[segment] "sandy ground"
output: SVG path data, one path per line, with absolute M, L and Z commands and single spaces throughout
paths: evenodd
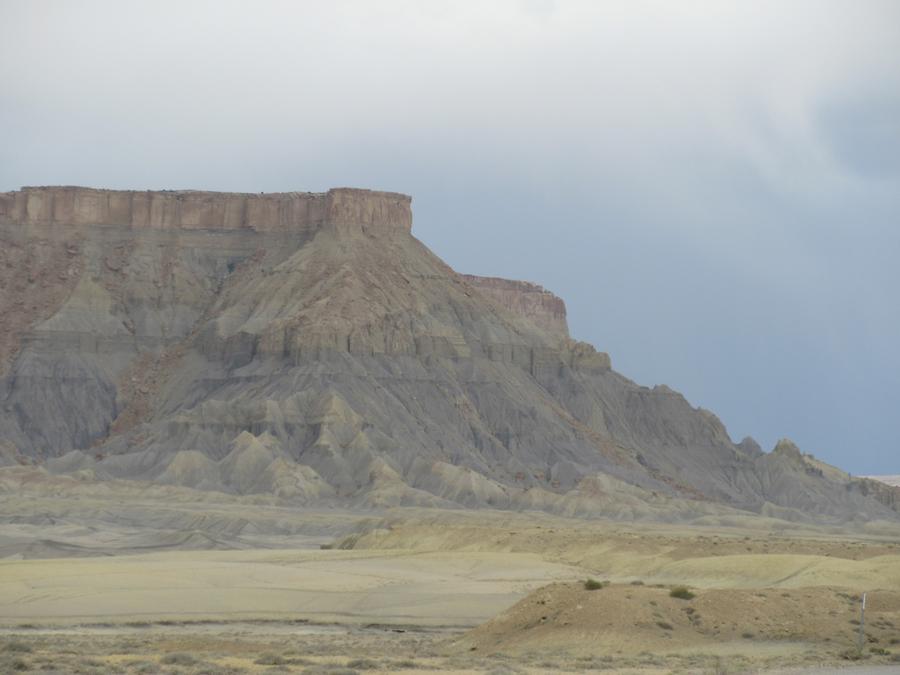
M 257 550 L 253 551 L 180 551 L 116 557 L 13 561 L 0 561 L 0 624 L 80 622 L 123 622 L 198 619 L 231 620 L 251 618 L 285 618 L 332 622 L 410 624 L 420 626 L 473 626 L 491 617 L 533 589 L 554 580 L 578 579 L 585 571 L 566 565 L 543 561 L 535 553 L 511 556 L 495 553 L 410 553 L 399 551 Z
M 184 625 L 126 629 L 83 628 L 77 632 L 30 630 L 14 636 L 0 636 L 0 672 L 80 673 L 94 675 L 164 673 L 168 675 L 226 675 L 244 673 L 302 673 L 306 675 L 346 675 L 402 673 L 424 675 L 438 672 L 455 675 L 505 675 L 568 672 L 629 672 L 652 675 L 671 672 L 671 668 L 639 658 L 628 662 L 600 659 L 534 655 L 514 658 L 500 654 L 454 653 L 446 648 L 448 635 L 443 632 L 411 631 L 400 633 L 380 628 L 337 627 L 312 632 L 302 625 L 235 623 L 220 625 Z M 680 670 L 688 672 L 718 663 L 714 658 L 692 657 L 676 659 Z
M 276 504 L 170 490 L 134 495 L 114 484 L 106 495 L 89 485 L 78 498 L 39 493 L 39 502 L 6 493 L 0 515 L 0 616 L 0 673 L 19 671 L 74 673 L 362 673 L 479 673 L 628 672 L 652 675 L 667 673 L 746 673 L 812 666 L 857 665 L 900 668 L 900 527 L 878 522 L 849 531 L 751 517 L 680 525 L 574 520 L 540 514 L 402 509 L 382 513 L 292 509 Z M 871 604 L 864 652 L 852 654 L 858 596 L 868 591 Z M 669 597 L 672 585 L 688 585 L 696 598 L 686 601 Z M 612 582 L 601 590 L 587 592 L 582 583 L 588 577 Z

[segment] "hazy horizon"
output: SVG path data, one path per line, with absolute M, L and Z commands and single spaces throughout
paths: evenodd
M 412 194 L 415 235 L 460 272 L 534 280 L 566 300 L 572 334 L 611 354 L 614 369 L 644 385 L 665 383 L 719 416 L 736 442 L 750 434 L 768 451 L 781 436 L 855 474 L 900 474 L 900 395 L 900 264 L 900 4 L 889 2 L 716 3 L 507 1 L 493 3 L 337 2 L 324 5 L 284 2 L 23 2 L 0 2 L 0 19 L 9 28 L 0 49 L 0 121 L 4 151 L 0 190 L 55 184 L 131 189 L 202 189 L 259 192 L 355 186 Z

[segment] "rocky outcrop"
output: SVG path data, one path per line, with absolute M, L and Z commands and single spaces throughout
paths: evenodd
M 0 235 L 0 315 L 3 324 L 0 330 L 0 377 L 4 374 L 12 357 L 17 353 L 23 334 L 37 324 L 48 319 L 58 312 L 79 282 L 83 269 L 83 260 L 81 254 L 81 243 L 75 238 L 70 239 L 38 238 Z
M 568 337 L 564 302 L 536 284 L 457 274 L 411 235 L 408 196 L 342 188 L 321 194 L 293 193 L 274 195 L 108 191 L 79 188 L 28 188 L 0 196 L 0 308 L 6 319 L 0 326 L 0 464 L 40 462 L 51 472 L 84 472 L 101 479 L 135 479 L 244 494 L 264 493 L 296 503 L 378 506 L 405 505 L 542 509 L 573 515 L 675 519 L 723 514 L 739 509 L 798 519 L 896 518 L 894 489 L 857 481 L 785 443 L 768 455 L 748 440 L 736 446 L 715 414 L 696 408 L 669 387 L 641 387 L 611 369 L 609 355 Z
M 348 188 L 336 188 L 324 193 L 222 193 L 186 190 L 174 191 L 143 191 L 103 190 L 79 187 L 24 187 L 19 191 L 0 194 L 0 222 L 41 225 L 77 226 L 81 225 L 126 226 L 135 228 L 236 230 L 249 229 L 260 232 L 298 232 L 317 228 L 327 222 L 339 227 L 351 225 L 378 231 L 397 229 L 407 232 L 411 229 L 410 197 L 401 194 Z
M 465 282 L 474 287 L 510 311 L 527 318 L 545 330 L 551 335 L 560 339 L 567 339 L 569 335 L 566 314 L 566 307 L 563 300 L 539 285 L 524 281 L 518 281 L 492 277 L 463 274 L 461 277 Z
M 764 454 L 762 449 L 756 440 L 751 437 L 747 436 L 741 442 L 737 444 L 737 447 L 745 454 L 752 457 L 756 457 Z
M 782 458 L 799 466 L 804 465 L 804 458 L 798 446 L 791 439 L 783 438 L 778 441 L 772 451 L 773 456 Z

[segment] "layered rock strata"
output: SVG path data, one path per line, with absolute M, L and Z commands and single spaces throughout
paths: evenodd
M 465 274 L 461 276 L 465 281 L 509 310 L 528 319 L 545 330 L 551 335 L 563 340 L 569 338 L 565 304 L 562 299 L 538 285 L 530 282 L 509 280 L 495 277 L 488 277 Z
M 50 187 L 0 194 L 0 407 L 0 463 L 36 462 L 51 471 L 103 478 L 137 479 L 244 494 L 270 493 L 293 503 L 322 503 L 368 507 L 400 505 L 545 509 L 562 514 L 664 519 L 729 517 L 747 510 L 780 518 L 834 520 L 896 518 L 895 489 L 849 477 L 787 446 L 766 455 L 750 439 L 735 445 L 714 414 L 695 408 L 669 387 L 641 387 L 611 369 L 608 355 L 569 337 L 564 302 L 535 284 L 457 274 L 412 236 L 409 196 L 343 188 L 322 193 L 244 194 L 197 192 L 136 192 Z
M 78 187 L 24 187 L 20 191 L 0 193 L 0 222 L 34 225 L 93 226 L 127 226 L 132 228 L 229 230 L 250 229 L 259 232 L 295 232 L 316 228 L 327 222 L 339 226 L 353 225 L 371 229 L 398 228 L 409 231 L 411 227 L 410 197 L 401 194 L 348 188 L 336 188 L 324 193 L 222 193 L 186 190 L 166 191 L 142 191 L 106 190 Z

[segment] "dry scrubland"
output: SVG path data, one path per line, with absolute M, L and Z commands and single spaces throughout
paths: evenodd
M 0 672 L 162 673 L 295 672 L 455 672 L 536 673 L 598 670 L 652 672 L 742 672 L 822 663 L 855 664 L 859 593 L 869 591 L 864 663 L 900 668 L 900 543 L 890 528 L 855 534 L 761 519 L 688 525 L 634 524 L 570 520 L 539 514 L 397 510 L 379 520 L 340 512 L 330 527 L 327 512 L 308 515 L 321 528 L 344 531 L 323 549 L 167 550 L 160 546 L 148 553 L 64 558 L 54 545 L 55 559 L 0 560 Z M 689 586 L 693 598 L 671 597 L 671 587 Z M 111 534 L 96 530 L 96 538 L 108 549 Z M 587 577 L 603 581 L 594 591 L 584 587 Z M 90 533 L 79 532 L 83 554 Z M 252 520 L 252 505 L 243 505 Z

